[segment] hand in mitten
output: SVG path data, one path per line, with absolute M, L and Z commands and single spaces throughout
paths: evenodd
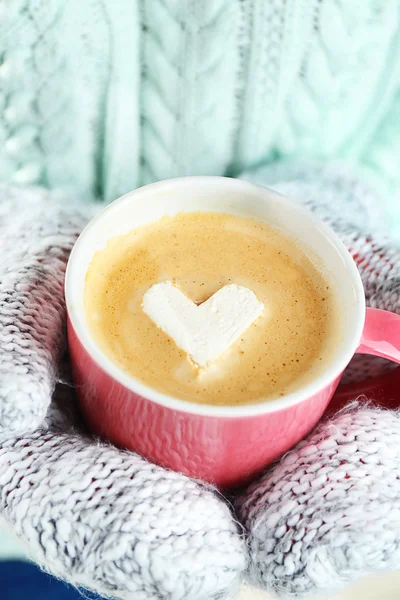
M 237 500 L 238 515 L 248 533 L 250 557 L 249 579 L 253 584 L 283 596 L 303 597 L 316 592 L 327 592 L 370 572 L 400 568 L 400 416 L 398 412 L 375 408 L 364 399 L 320 423 L 314 432 L 273 466 Z M 255 172 L 246 178 L 274 187 L 303 201 L 336 229 L 357 262 L 364 284 L 368 305 L 400 313 L 400 249 L 381 234 L 379 226 L 378 201 L 368 189 L 339 167 L 332 169 L 308 164 L 303 167 L 289 163 Z
M 64 274 L 69 253 L 80 231 L 94 211 L 61 201 L 42 190 L 22 190 L 1 188 L 0 196 L 0 515 L 7 519 L 41 565 L 56 576 L 104 595 L 125 599 L 209 600 L 234 597 L 246 560 L 244 540 L 228 506 L 217 492 L 208 486 L 150 464 L 135 454 L 96 442 L 84 431 L 77 416 L 73 389 L 68 380 L 68 369 L 61 369 L 65 342 Z
M 2 270 L 13 277 L 5 280 L 4 296 L 13 298 L 1 303 L 0 316 L 11 355 L 3 377 L 7 383 L 0 395 L 4 439 L 0 453 L 0 511 L 13 523 L 17 532 L 31 545 L 37 559 L 51 571 L 75 583 L 121 598 L 222 598 L 233 594 L 245 562 L 244 544 L 225 504 L 207 487 L 148 464 L 134 454 L 95 444 L 73 420 L 74 408 L 70 387 L 59 385 L 45 425 L 40 425 L 54 386 L 63 319 L 62 282 L 66 256 L 86 216 L 72 207 L 62 210 L 41 198 L 26 198 L 18 204 L 18 193 L 13 206 L 21 218 L 16 222 L 2 204 L 3 238 L 16 254 L 3 253 Z M 238 511 L 248 531 L 251 554 L 250 580 L 284 594 L 296 594 L 333 586 L 376 568 L 389 568 L 393 565 L 387 553 L 374 562 L 375 547 L 367 556 L 357 550 L 364 547 L 364 521 L 333 523 L 341 510 L 354 505 L 354 498 L 329 504 L 330 482 L 345 481 L 368 506 L 371 498 L 377 498 L 377 487 L 384 480 L 388 496 L 396 497 L 396 488 L 385 470 L 340 469 L 349 462 L 340 450 L 319 457 L 318 453 L 341 444 L 342 437 L 332 438 L 332 430 L 321 424 L 322 440 L 309 445 L 312 435 L 301 447 L 302 456 L 309 457 L 304 467 L 296 458 L 290 471 L 286 459 L 272 469 L 238 501 Z M 398 310 L 396 250 L 386 243 L 373 242 L 369 232 L 377 229 L 374 199 L 361 184 L 346 174 L 317 167 L 264 169 L 261 181 L 271 185 L 278 182 L 280 188 L 320 211 L 340 233 L 360 265 L 370 305 Z M 308 523 L 324 509 L 332 528 L 310 536 Z M 370 453 L 378 466 L 391 453 L 387 426 L 381 443 Z M 49 241 L 40 244 L 31 231 L 28 239 L 24 233 L 27 222 L 45 224 Z M 304 485 L 303 474 L 312 473 L 311 481 L 321 481 L 322 492 L 298 490 L 297 481 Z M 30 386 L 16 386 L 15 404 L 8 390 L 12 390 L 14 364 L 16 374 Z M 361 444 L 355 459 L 356 467 L 368 454 L 361 434 L 356 435 Z M 292 498 L 293 491 L 307 502 L 307 511 L 299 512 L 300 500 Z M 380 413 L 376 413 L 377 427 L 372 427 L 366 445 L 380 427 Z M 20 434 L 32 427 L 33 433 L 17 437 L 19 420 L 23 425 Z M 39 366 L 40 378 L 36 378 L 32 355 Z M 352 534 L 348 545 L 341 528 Z M 43 303 L 43 284 L 49 299 Z M 360 556 L 358 564 L 346 558 Z M 363 418 L 363 413 L 354 413 L 354 419 Z M 326 477 L 325 461 L 331 469 Z M 293 519 L 286 519 L 293 507 Z M 317 571 L 323 557 L 329 557 Z M 339 421 L 333 431 L 341 431 Z M 288 456 L 297 457 L 298 449 Z M 393 548 L 397 539 L 395 527 Z

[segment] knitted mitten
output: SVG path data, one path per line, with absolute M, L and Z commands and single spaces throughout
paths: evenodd
M 253 584 L 274 592 L 283 597 L 291 596 L 302 597 L 317 591 L 324 592 L 330 591 L 373 571 L 399 569 L 400 558 L 400 415 L 391 411 L 355 406 L 338 414 L 332 420 L 321 423 L 317 429 L 255 483 L 237 501 L 238 513 L 249 534 L 250 566 L 248 576 Z
M 211 488 L 149 464 L 136 455 L 94 442 L 79 426 L 72 389 L 58 362 L 62 356 L 64 311 L 62 285 L 66 256 L 87 215 L 75 207 L 60 204 L 42 192 L 15 192 L 3 190 L 0 217 L 2 251 L 0 269 L 5 276 L 0 285 L 0 352 L 8 344 L 0 359 L 6 384 L 0 391 L 0 512 L 12 523 L 17 533 L 29 544 L 37 560 L 56 575 L 99 592 L 121 598 L 211 599 L 232 597 L 246 561 L 243 540 L 226 504 Z M 336 416 L 333 425 L 324 424 L 300 446 L 274 467 L 237 501 L 238 513 L 248 531 L 251 559 L 249 575 L 252 582 L 288 596 L 337 585 L 371 570 L 391 567 L 399 529 L 393 516 L 391 529 L 392 543 L 374 540 L 386 528 L 382 512 L 372 513 L 363 522 L 361 508 L 378 499 L 395 503 L 398 466 L 393 445 L 396 415 L 365 409 Z M 313 165 L 280 164 L 252 174 L 249 178 L 280 188 L 319 211 L 341 235 L 359 265 L 370 306 L 399 311 L 398 250 L 380 237 L 375 196 L 347 172 Z M 323 522 L 314 537 L 310 533 L 309 521 L 317 523 Z M 57 376 L 61 380 L 43 422 Z M 354 494 L 339 492 L 339 500 L 334 499 L 336 488 L 342 491 L 347 484 Z M 358 441 L 342 453 L 350 434 Z M 300 498 L 307 499 L 307 510 L 299 512 Z M 354 505 L 361 510 L 358 521 L 353 515 Z M 367 472 L 360 465 L 376 465 Z M 307 481 L 311 491 L 300 489 Z M 368 554 L 365 535 L 371 541 Z M 382 420 L 382 437 L 377 438 Z M 393 421 L 390 427 L 382 416 Z M 351 513 L 351 523 L 344 518 Z M 322 529 L 329 522 L 329 531 Z
M 250 555 L 249 579 L 254 584 L 282 596 L 307 596 L 313 592 L 329 591 L 365 574 L 380 570 L 400 568 L 400 415 L 396 412 L 374 408 L 363 400 L 320 424 L 315 431 L 272 467 L 237 500 L 238 515 L 247 530 Z M 280 163 L 243 176 L 256 182 L 272 186 L 304 202 L 326 220 L 339 234 L 355 258 L 363 279 L 368 305 L 400 313 L 400 249 L 382 235 L 378 210 L 379 204 L 372 191 L 339 166 L 329 168 L 315 164 Z
M 7 519 L 43 568 L 75 585 L 91 589 L 105 596 L 138 600 L 208 600 L 234 597 L 246 560 L 244 540 L 227 504 L 211 487 L 150 464 L 137 455 L 95 441 L 83 430 L 77 417 L 75 398 L 62 357 L 65 349 L 63 281 L 67 259 L 74 241 L 94 210 L 75 206 L 41 190 L 0 189 L 0 515 Z

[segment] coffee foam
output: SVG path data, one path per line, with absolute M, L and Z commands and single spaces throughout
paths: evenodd
M 106 248 L 96 253 L 88 270 L 85 289 L 85 310 L 91 332 L 98 345 L 122 370 L 152 387 L 167 394 L 195 402 L 222 405 L 233 405 L 257 402 L 281 396 L 293 391 L 319 374 L 329 359 L 340 335 L 340 321 L 335 297 L 326 278 L 305 251 L 295 241 L 264 223 L 228 214 L 197 212 L 168 216 L 109 241 Z M 172 282 L 195 303 L 202 303 L 224 286 L 232 283 L 249 288 L 268 309 L 248 329 L 243 335 L 206 370 L 195 369 L 188 357 L 142 310 L 143 295 L 151 286 L 167 280 Z

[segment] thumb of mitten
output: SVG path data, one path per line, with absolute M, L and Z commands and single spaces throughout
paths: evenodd
M 76 239 L 89 217 L 90 208 L 85 211 L 72 205 L 65 206 L 54 196 L 43 190 L 19 190 L 2 187 L 0 191 L 0 423 L 0 434 L 17 434 L 37 428 L 44 419 L 55 386 L 58 361 L 64 345 L 64 328 L 65 312 L 63 286 L 66 265 L 70 251 Z
M 299 597 L 315 592 L 327 592 L 368 573 L 398 568 L 400 557 L 400 447 L 398 442 L 400 434 L 400 417 L 397 413 L 369 408 L 351 408 L 336 415 L 332 421 L 324 421 L 319 427 L 246 491 L 237 503 L 239 515 L 248 532 L 251 561 L 249 575 L 252 583 L 284 597 L 293 596 Z

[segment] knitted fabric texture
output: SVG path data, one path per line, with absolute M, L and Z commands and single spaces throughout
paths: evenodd
M 2 234 L 0 240 L 1 266 L 0 291 L 0 437 L 3 431 L 18 433 L 36 429 L 44 420 L 55 387 L 57 368 L 65 342 L 64 335 L 65 314 L 63 284 L 66 265 L 70 250 L 87 220 L 90 210 L 88 206 L 84 212 L 78 208 L 66 210 L 50 200 L 51 195 L 40 191 L 21 191 L 1 187 L 0 192 L 0 225 Z
M 62 284 L 67 256 L 78 233 L 93 211 L 37 189 L 24 190 L 2 187 L 0 209 L 1 236 L 0 339 L 1 396 L 0 401 L 0 513 L 28 545 L 34 558 L 47 570 L 72 583 L 115 598 L 146 600 L 186 600 L 233 599 L 250 557 L 248 575 L 252 582 L 282 594 L 296 594 L 338 585 L 374 569 L 393 568 L 392 554 L 373 550 L 384 546 L 381 539 L 374 541 L 380 531 L 385 532 L 387 514 L 377 513 L 370 530 L 361 517 L 350 530 L 346 525 L 347 506 L 368 507 L 395 496 L 395 475 L 400 471 L 393 449 L 398 429 L 390 429 L 389 421 L 397 425 L 397 416 L 382 412 L 382 437 L 371 452 L 372 433 L 363 436 L 364 430 L 378 432 L 381 414 L 367 408 L 353 416 L 336 416 L 336 426 L 321 425 L 324 442 L 309 440 L 293 451 L 299 470 L 278 463 L 238 501 L 238 514 L 247 529 L 249 556 L 241 528 L 223 497 L 209 486 L 149 464 L 135 454 L 98 443 L 85 432 L 80 422 L 65 360 L 65 312 Z M 379 232 L 378 200 L 369 188 L 340 166 L 327 167 L 316 163 L 295 164 L 290 161 L 243 176 L 287 190 L 325 217 L 341 234 L 360 267 L 370 305 L 399 311 L 399 251 Z M 313 468 L 300 462 L 305 457 L 316 457 L 320 468 L 313 472 L 313 479 L 325 477 L 324 465 L 329 464 L 329 481 L 338 482 L 338 495 L 342 494 L 342 481 L 351 481 L 357 493 L 340 502 L 331 502 L 322 482 L 323 493 L 307 494 L 307 513 L 298 512 L 298 486 L 304 486 L 303 475 Z M 385 464 L 385 469 L 356 470 L 351 451 L 338 460 L 328 449 L 340 447 L 349 427 L 358 441 L 355 447 L 360 457 L 372 455 L 378 465 Z M 390 542 L 395 547 L 399 529 L 393 516 Z M 289 526 L 286 545 L 280 545 L 282 529 L 278 523 Z M 306 522 L 301 536 L 303 518 L 314 524 L 315 536 L 311 539 Z M 359 552 L 368 536 L 370 552 Z M 286 473 L 290 480 L 287 486 L 279 487 Z M 328 208 L 334 197 L 337 211 Z M 384 490 L 382 498 L 378 494 L 379 485 Z M 271 513 L 277 521 L 271 526 Z M 323 523 L 330 525 L 328 534 Z
M 348 410 L 321 424 L 316 430 L 268 471 L 237 500 L 238 515 L 247 530 L 250 556 L 249 581 L 282 597 L 303 597 L 318 592 L 329 592 L 363 575 L 381 570 L 399 569 L 400 560 L 400 452 L 399 447 L 400 419 L 399 414 L 355 405 Z M 400 313 L 400 248 L 385 236 L 379 206 L 379 198 L 368 186 L 339 164 L 328 165 L 290 161 L 264 167 L 242 176 L 256 183 L 268 185 L 301 201 L 332 226 L 346 244 L 357 264 L 363 281 L 368 306 Z M 371 358 L 355 357 L 348 368 L 347 379 L 351 380 L 365 374 L 365 364 L 371 365 Z M 387 369 L 386 361 L 374 360 L 373 369 Z
M 174 600 L 204 600 L 235 597 L 246 557 L 243 539 L 226 503 L 210 488 L 177 474 L 152 465 L 135 454 L 98 444 L 80 434 L 39 431 L 20 439 L 4 442 L 0 450 L 0 511 L 13 524 L 16 534 L 29 543 L 35 560 L 44 568 L 76 585 L 91 589 L 104 596 L 114 596 L 128 600 L 154 600 L 162 598 Z
M 345 0 L 103 0 L 0 0 L 0 181 L 23 185 L 41 184 L 84 199 L 98 198 L 110 201 L 143 183 L 176 176 L 202 174 L 232 175 L 274 159 L 297 156 L 325 160 L 344 159 L 371 178 L 381 193 L 381 201 L 397 214 L 397 231 L 400 232 L 400 175 L 398 167 L 400 152 L 400 0 L 350 2 Z
M 58 199 L 41 190 L 2 189 L 0 197 L 2 274 L 0 292 L 0 512 L 14 527 L 16 533 L 27 542 L 35 559 L 44 568 L 76 585 L 91 589 L 105 596 L 139 600 L 204 600 L 234 597 L 247 560 L 242 533 L 225 501 L 210 487 L 148 463 L 137 455 L 97 443 L 82 431 L 76 412 L 76 403 L 67 368 L 61 371 L 60 364 L 65 348 L 65 311 L 63 289 L 64 272 L 69 251 L 92 211 Z M 57 378 L 60 382 L 49 408 Z
M 381 570 L 399 569 L 400 560 L 400 417 L 397 413 L 366 408 L 337 414 L 332 421 L 321 424 L 314 433 L 307 438 L 270 470 L 237 501 L 238 513 L 249 534 L 250 567 L 249 578 L 253 584 L 275 592 L 282 597 L 302 597 L 316 591 L 330 591 L 362 575 Z

